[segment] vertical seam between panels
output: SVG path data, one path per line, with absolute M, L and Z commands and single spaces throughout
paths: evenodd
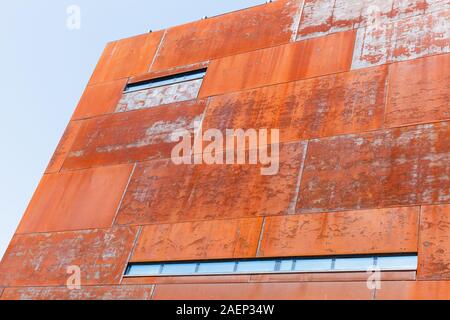
M 134 164 L 127 182 L 126 184 L 122 195 L 117 208 L 115 214 L 112 224 L 113 227 L 116 223 L 117 218 L 120 210 L 122 206 L 125 196 L 130 184 L 136 168 L 137 166 L 137 162 Z
M 121 277 L 120 280 L 120 284 L 122 284 L 125 273 L 125 272 L 127 269 L 131 259 L 134 253 L 135 249 L 137 245 L 138 239 L 139 239 L 142 232 L 143 226 L 141 226 L 137 227 L 139 228 L 137 232 L 136 233 L 135 240 L 134 238 L 133 243 L 129 254 L 127 259 L 125 267 L 122 271 Z
M 168 31 L 168 29 L 165 29 L 160 41 L 157 49 L 154 55 L 149 68 L 148 71 L 149 72 L 151 71 L 156 60 L 159 54 L 164 41 L 167 33 Z
M 201 64 L 206 64 L 206 66 L 202 65 L 206 68 L 206 71 L 199 89 L 197 95 L 195 99 L 199 100 L 207 98 L 210 98 L 208 97 L 200 97 L 200 94 L 204 85 L 208 72 L 209 67 L 211 62 L 211 60 L 208 60 L 203 62 L 199 63 Z
M 301 5 L 299 2 L 299 8 L 296 10 L 294 20 L 291 29 L 292 31 L 291 38 L 290 42 L 296 42 L 297 40 L 298 32 L 300 28 L 301 21 L 303 14 L 303 12 L 305 5 L 306 0 L 301 0 Z
M 261 226 L 260 233 L 259 237 L 258 244 L 256 252 L 256 257 L 258 257 L 260 253 L 261 245 L 264 234 L 264 231 L 266 223 L 266 217 L 263 217 L 262 225 Z
M 421 236 L 421 219 L 423 215 L 423 205 L 420 205 L 419 209 L 418 218 L 417 216 L 418 221 L 417 232 L 417 262 L 416 277 L 416 281 L 418 281 L 420 277 L 419 278 L 419 273 L 420 261 L 421 255 L 419 251 L 420 250 Z
M 387 74 L 385 88 L 386 93 L 385 94 L 384 109 L 383 124 L 382 129 L 384 129 L 388 128 L 387 121 L 387 114 L 388 110 L 387 108 L 389 100 L 389 97 L 391 93 L 390 87 L 391 83 L 391 69 L 393 65 L 394 64 L 388 64 L 386 65 L 387 69 Z
M 73 124 L 75 128 L 76 133 L 74 138 L 71 143 L 69 143 L 68 149 L 67 153 L 63 155 L 63 160 L 62 158 L 61 166 L 53 173 L 61 173 L 64 166 L 64 164 L 70 153 L 80 132 L 81 128 L 84 124 L 84 122 L 82 121 L 78 123 L 71 120 L 70 119 L 68 126 L 67 126 L 62 138 L 63 139 L 66 132 L 69 126 Z M 59 146 L 59 142 L 58 145 L 55 151 L 57 151 Z M 45 171 L 44 174 L 46 173 Z M 53 172 L 48 172 L 51 173 Z
M 306 159 L 308 151 L 309 144 L 309 140 L 307 140 L 306 143 L 305 147 L 303 149 L 303 154 L 301 164 L 299 169 L 296 183 L 295 192 L 292 200 L 288 209 L 288 214 L 295 214 L 300 191 L 301 183 L 305 166 L 306 164 Z
M 203 125 L 204 120 L 210 104 L 212 99 L 212 97 L 204 98 L 206 101 L 205 109 L 201 115 L 201 117 L 197 132 L 195 132 L 195 125 L 194 128 L 194 133 L 193 131 L 194 137 L 194 144 L 195 146 L 195 141 L 200 138 L 200 140 L 202 144 L 202 151 L 203 149 L 203 145 L 202 141 L 203 137 L 199 137 L 200 133 L 202 133 Z M 191 153 L 190 155 L 191 159 L 195 165 L 195 162 L 193 158 L 196 154 L 196 152 L 195 148 L 191 148 Z M 202 156 L 202 163 L 203 161 L 203 154 Z
M 151 294 L 150 296 L 150 300 L 154 300 L 154 294 L 156 290 L 157 284 L 154 284 L 152 288 Z

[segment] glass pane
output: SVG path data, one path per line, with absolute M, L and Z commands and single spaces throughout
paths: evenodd
M 263 260 L 261 261 L 243 261 L 238 263 L 237 272 L 241 273 L 248 272 L 274 272 L 275 270 L 275 264 L 276 264 L 275 260 Z
M 162 274 L 167 275 L 191 274 L 195 273 L 197 263 L 178 263 L 176 264 L 164 264 L 162 272 Z
M 378 257 L 377 262 L 377 268 L 388 270 L 416 270 L 417 268 L 418 261 L 417 260 L 417 256 L 393 256 L 389 257 Z
M 337 258 L 335 262 L 335 266 L 334 270 L 343 271 L 366 271 L 373 267 L 374 265 L 374 258 L 372 257 L 368 257 L 366 258 Z
M 295 269 L 293 270 L 298 271 L 327 271 L 331 270 L 332 260 L 333 259 L 298 259 L 300 260 L 296 260 Z
M 280 266 L 280 271 L 292 271 L 293 260 L 282 260 Z
M 200 71 L 195 71 L 191 73 L 182 74 L 176 75 L 170 77 L 157 79 L 153 79 L 146 82 L 141 83 L 131 84 L 126 87 L 125 92 L 130 92 L 142 90 L 156 87 L 168 85 L 182 82 L 195 80 L 199 79 L 203 79 L 206 73 L 206 70 L 198 70 Z
M 200 263 L 199 269 L 198 272 L 203 274 L 214 273 L 233 273 L 234 271 L 235 262 L 214 262 L 210 263 L 206 262 L 207 263 Z
M 127 275 L 132 276 L 141 276 L 158 275 L 160 270 L 161 265 L 159 264 L 155 264 L 141 265 L 137 264 L 135 265 L 131 265 L 129 269 L 128 270 Z

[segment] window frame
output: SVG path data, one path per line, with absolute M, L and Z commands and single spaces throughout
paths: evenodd
M 242 275 L 273 274 L 292 274 L 331 273 L 366 272 L 370 270 L 374 271 L 378 270 L 382 272 L 396 271 L 417 271 L 418 265 L 418 258 L 417 253 L 400 253 L 402 254 L 364 255 L 340 256 L 310 257 L 289 257 L 267 258 L 237 259 L 220 259 L 210 260 L 188 261 L 142 262 L 137 262 L 129 263 L 125 271 L 124 277 L 132 278 L 139 277 L 175 277 L 216 276 Z M 336 269 L 336 261 L 347 259 L 362 260 L 362 259 L 373 258 L 372 266 L 368 268 L 366 264 L 360 268 Z M 273 271 L 239 271 L 239 263 L 252 263 L 264 262 L 273 262 L 275 267 Z M 209 264 L 220 263 L 224 262 L 229 263 L 234 263 L 233 272 L 207 272 L 201 273 L 199 272 L 201 265 L 205 266 Z M 321 260 L 329 260 L 330 264 L 330 269 L 315 269 L 296 270 L 297 261 L 303 261 L 312 262 Z M 390 267 L 385 267 L 381 269 L 377 269 L 377 261 L 380 258 L 390 257 L 392 262 L 396 262 L 395 258 L 401 258 L 412 264 L 407 267 L 398 268 Z M 195 265 L 195 273 L 171 273 L 165 274 L 163 271 L 165 265 L 178 265 L 182 265 L 191 264 Z M 132 271 L 134 265 L 141 269 L 144 264 L 152 267 L 160 265 L 159 274 L 133 274 Z M 280 269 L 281 264 L 285 261 L 292 261 L 291 270 Z
M 203 79 L 206 76 L 207 68 L 203 68 L 194 70 L 165 76 L 137 82 L 129 83 L 125 86 L 123 93 L 124 94 L 157 88 L 181 83 Z

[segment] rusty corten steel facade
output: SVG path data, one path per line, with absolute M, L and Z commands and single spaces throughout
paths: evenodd
M 114 42 L 107 45 L 55 153 L 14 236 L 0 266 L 0 299 L 408 299 L 450 299 L 450 103 L 450 6 L 448 0 L 280 0 L 267 4 Z M 127 263 L 214 259 L 392 253 L 418 253 L 418 272 L 383 272 L 381 289 L 367 289 L 367 273 L 275 274 L 127 278 L 123 276 Z M 262 176 L 257 165 L 174 165 L 170 159 L 173 129 L 195 130 L 194 122 L 202 118 L 203 130 L 210 128 L 280 128 L 280 172 L 275 176 Z M 126 84 L 208 67 L 202 87 L 179 86 L 180 101 L 158 106 L 168 99 L 152 100 L 148 107 L 129 111 L 127 104 L 140 105 L 139 94 L 122 97 Z M 80 265 L 82 289 L 67 290 L 67 266 Z

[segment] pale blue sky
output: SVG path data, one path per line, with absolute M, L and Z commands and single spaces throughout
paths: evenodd
M 214 15 L 264 3 L 264 0 L 188 0 L 128 0 L 124 1 L 112 0 L 15 0 L 2 2 L 0 13 L 0 39 L 1 43 L 0 62 L 1 121 L 0 132 L 1 143 L 0 172 L 0 257 L 3 254 L 76 105 L 103 49 L 106 42 L 146 32 L 150 29 L 157 30 Z M 66 28 L 67 15 L 66 10 L 69 5 L 78 5 L 81 9 L 81 29 L 71 31 Z

